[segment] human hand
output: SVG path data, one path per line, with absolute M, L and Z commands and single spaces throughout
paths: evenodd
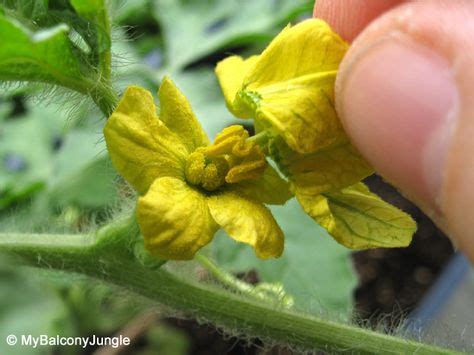
M 317 0 L 313 16 L 324 19 L 347 41 L 355 40 L 341 64 L 336 85 L 336 105 L 343 124 L 353 143 L 377 171 L 423 209 L 454 241 L 474 262 L 474 2 L 467 0 L 436 0 L 414 1 L 388 0 Z

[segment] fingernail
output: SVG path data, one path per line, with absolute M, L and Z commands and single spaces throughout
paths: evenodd
M 458 107 L 458 91 L 451 68 L 448 61 L 432 50 L 402 37 L 390 37 L 370 47 L 358 55 L 341 73 L 342 92 L 338 103 L 344 125 L 354 143 L 379 173 L 404 192 L 407 196 L 432 208 L 436 208 L 443 179 L 443 170 L 453 131 L 456 123 Z

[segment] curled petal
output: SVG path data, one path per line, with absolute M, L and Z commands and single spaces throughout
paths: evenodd
M 336 76 L 336 71 L 290 81 L 259 89 L 260 99 L 256 112 L 255 119 L 261 121 L 273 135 L 281 135 L 290 147 L 300 153 L 309 153 L 345 140 L 346 136 L 335 110 L 333 89 Z
M 282 231 L 274 219 L 271 213 L 263 204 L 236 194 L 232 192 L 225 192 L 210 197 L 208 203 L 211 214 L 214 219 L 231 237 L 237 241 L 249 244 L 255 249 L 256 255 L 260 258 L 278 257 L 282 254 L 284 246 L 284 237 Z
M 243 82 L 243 86 L 252 89 L 305 77 L 309 75 L 321 74 L 336 71 L 349 45 L 323 21 L 318 19 L 310 19 L 293 26 L 288 26 L 282 31 L 277 36 L 262 53 Z
M 234 101 L 238 92 L 240 91 L 244 80 L 257 61 L 259 56 L 254 55 L 245 60 L 238 56 L 232 56 L 225 59 L 217 64 L 215 71 L 224 95 L 227 107 L 236 116 L 242 118 L 249 118 L 253 116 L 253 112 L 245 105 L 239 105 L 239 103 Z
M 244 128 L 243 126 L 237 125 L 232 125 L 225 128 L 215 137 L 213 144 L 205 148 L 205 151 L 208 156 L 217 156 L 225 154 L 231 154 L 234 146 L 239 144 L 241 142 L 245 141 L 249 136 L 248 132 Z
M 265 170 L 261 176 L 255 179 L 243 181 L 237 184 L 228 185 L 228 189 L 242 195 L 256 200 L 264 204 L 277 205 L 282 205 L 293 196 L 290 190 L 288 182 L 282 178 L 272 166 L 267 164 Z
M 165 259 L 183 260 L 192 259 L 196 252 L 211 241 L 218 228 L 209 211 L 205 196 L 190 187 L 183 180 L 167 177 L 156 180 L 151 186 L 147 194 L 138 200 L 137 217 L 141 232 L 145 240 L 145 246 L 152 254 Z
M 266 169 L 267 163 L 262 153 L 262 157 L 259 159 L 246 159 L 230 169 L 227 174 L 225 178 L 226 182 L 231 183 L 236 183 L 241 182 L 247 180 L 254 180 L 259 178 L 263 173 Z
M 298 153 L 290 149 L 281 138 L 275 138 L 269 145 L 269 150 L 272 157 L 289 178 L 293 189 L 296 194 L 313 195 L 313 196 L 332 191 L 337 191 L 354 184 L 365 178 L 373 173 L 373 169 L 348 141 L 323 149 L 317 151 L 313 153 L 303 154 Z
M 274 134 L 281 135 L 292 149 L 301 153 L 309 153 L 344 140 L 345 136 L 335 111 L 333 90 L 338 66 L 349 46 L 322 20 L 313 19 L 304 21 L 292 27 L 288 26 L 273 40 L 260 56 L 247 60 L 231 57 L 218 64 L 216 71 L 225 96 L 232 111 L 239 117 L 253 117 L 263 127 Z M 240 89 L 236 89 L 238 80 L 241 80 Z
M 327 229 L 330 235 L 341 244 L 352 249 L 357 249 L 403 247 L 409 245 L 416 230 L 416 223 L 409 215 L 382 200 L 376 195 L 370 192 L 364 184 L 360 183 L 339 191 L 317 196 L 297 195 L 298 200 L 306 212 L 323 227 Z

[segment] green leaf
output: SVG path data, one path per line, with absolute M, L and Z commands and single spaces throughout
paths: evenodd
M 118 23 L 126 25 L 135 24 L 143 24 L 147 22 L 151 17 L 150 10 L 150 0 L 136 0 L 132 1 L 126 0 L 116 0 L 114 8 L 114 21 Z
M 81 280 L 79 281 L 72 279 L 68 274 L 54 274 L 51 272 L 46 275 L 50 284 L 57 290 L 66 306 L 70 317 L 74 319 L 74 336 L 93 334 L 112 334 L 129 322 L 137 313 L 141 312 L 146 308 L 150 307 L 150 302 L 142 299 L 140 300 L 129 298 L 125 302 L 122 296 L 117 294 L 116 290 L 105 284 Z
M 371 193 L 362 182 L 339 191 L 324 194 L 319 196 L 303 195 L 297 196 L 305 211 L 330 233 L 338 242 L 351 249 L 362 249 L 382 247 L 386 248 L 397 247 L 404 247 L 409 245 L 416 230 L 416 223 L 409 215 L 384 201 L 375 194 Z
M 107 71 L 106 75 L 110 75 L 110 54 L 106 54 L 111 49 L 110 26 L 110 21 L 105 0 L 71 0 L 71 4 L 79 15 L 88 21 L 88 28 L 85 34 L 91 46 L 98 56 L 99 66 L 107 65 L 107 68 L 101 68 Z M 108 61 L 108 63 L 104 63 L 104 61 Z
M 3 0 L 0 5 L 0 13 L 4 8 L 10 10 L 7 12 L 15 12 L 11 14 L 24 19 L 28 19 L 35 22 L 43 18 L 48 10 L 48 1 L 42 0 Z
M 349 316 L 353 305 L 352 293 L 357 281 L 350 260 L 350 252 L 336 243 L 326 235 L 325 231 L 306 215 L 294 198 L 284 206 L 272 206 L 271 210 L 285 234 L 285 249 L 282 256 L 276 260 L 258 260 L 251 249 L 244 245 L 236 243 L 226 236 L 218 235 L 213 243 L 216 260 L 219 265 L 232 272 L 243 272 L 255 269 L 262 282 L 283 284 L 285 291 L 294 298 L 296 308 L 307 313 L 318 314 L 322 312 L 327 313 L 332 316 L 345 318 Z
M 56 205 L 63 206 L 74 205 L 82 208 L 97 209 L 112 204 L 117 196 L 115 186 L 112 180 L 117 176 L 107 156 L 104 142 L 98 142 L 99 137 L 96 133 L 84 130 L 77 129 L 72 131 L 65 137 L 63 146 L 54 161 L 52 171 L 52 175 L 49 180 L 48 193 L 50 200 Z
M 95 67 L 99 67 L 101 60 L 110 49 L 111 45 L 110 32 L 110 22 L 107 5 L 105 0 L 57 0 L 53 1 L 35 0 L 4 0 L 5 11 L 9 17 L 17 19 L 26 26 L 32 29 L 42 29 L 56 26 L 60 24 L 66 24 L 70 30 L 69 34 L 71 41 L 79 50 L 81 61 L 87 67 L 91 65 Z M 110 58 L 106 54 L 107 62 Z
M 105 5 L 105 1 L 103 0 L 70 0 L 72 5 L 78 13 L 82 15 L 93 16 L 93 14 L 101 11 L 105 11 L 106 6 Z
M 37 81 L 60 85 L 85 93 L 87 84 L 83 74 L 74 49 L 68 37 L 69 28 L 64 24 L 32 33 L 18 22 L 0 15 L 0 66 L 0 80 L 9 81 Z
M 274 33 L 274 27 L 282 22 L 286 22 L 305 12 L 309 13 L 315 1 L 303 0 L 282 1 L 266 0 L 232 0 L 220 1 L 216 0 L 198 1 L 176 0 L 154 0 L 154 16 L 162 26 L 166 50 L 168 68 L 181 68 L 220 49 L 233 46 L 258 42 L 269 39 Z
M 20 340 L 22 334 L 27 335 L 38 336 L 42 334 L 69 336 L 75 335 L 72 329 L 72 320 L 65 320 L 68 313 L 66 307 L 57 296 L 50 283 L 37 273 L 33 273 L 18 269 L 17 267 L 7 266 L 7 260 L 0 258 L 0 272 L 1 276 L 0 283 L 0 340 L 0 353 L 15 355 L 44 354 L 51 352 L 51 347 L 40 347 L 36 348 L 18 345 L 9 347 L 4 340 L 8 335 L 13 334 Z
M 46 181 L 51 174 L 51 162 L 53 158 L 53 140 L 61 136 L 59 121 L 61 118 L 53 108 L 33 109 L 29 115 L 0 122 L 0 130 L 2 134 L 0 141 L 0 210 L 14 202 L 44 188 Z
M 81 348 L 67 347 L 53 350 L 47 346 L 40 346 L 36 348 L 18 345 L 9 347 L 3 339 L 10 334 L 16 335 L 19 340 L 22 334 L 37 336 L 44 334 L 51 336 L 88 336 L 92 334 L 112 334 L 129 322 L 136 314 L 151 306 L 150 302 L 143 299 L 128 298 L 124 303 L 123 295 L 117 294 L 116 290 L 106 285 L 78 279 L 67 274 L 48 271 L 41 271 L 33 273 L 29 270 L 16 267 L 14 263 L 0 256 L 0 340 L 0 353 L 12 355 L 47 354 L 75 354 L 80 353 Z
M 65 133 L 65 127 L 62 116 L 58 113 L 60 107 L 52 104 L 47 107 L 27 103 L 27 112 L 24 116 L 13 119 L 0 120 L 0 131 L 2 135 L 0 142 L 0 210 L 12 204 L 40 192 L 45 205 L 54 208 L 72 206 L 89 210 L 103 208 L 114 203 L 117 196 L 114 181 L 116 174 L 107 156 L 105 145 L 100 139 L 97 126 L 93 125 L 79 128 L 69 127 L 69 131 Z M 82 116 L 81 125 L 85 124 L 86 117 Z

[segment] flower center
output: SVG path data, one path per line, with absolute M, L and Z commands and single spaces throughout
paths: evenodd
M 189 155 L 186 163 L 185 174 L 186 180 L 193 185 L 199 186 L 208 191 L 214 191 L 224 186 L 226 183 L 231 184 L 260 177 L 266 167 L 266 163 L 265 156 L 257 144 L 248 140 L 248 132 L 241 126 L 235 125 L 226 128 L 217 135 L 212 145 L 205 147 L 201 147 Z

